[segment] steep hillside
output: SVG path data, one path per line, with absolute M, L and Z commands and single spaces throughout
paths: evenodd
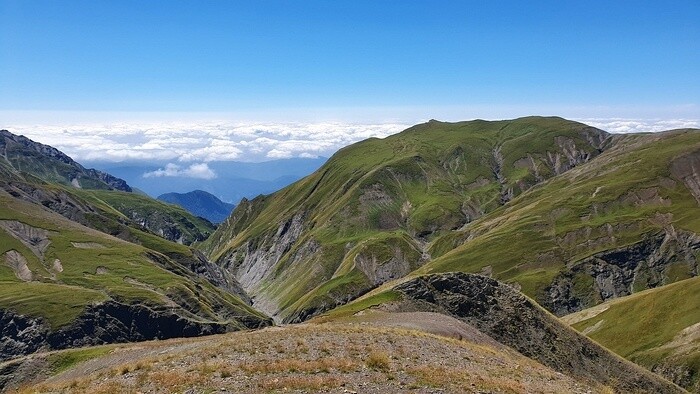
M 249 307 L 250 300 L 233 276 L 210 262 L 201 254 L 181 244 L 200 241 L 213 230 L 213 225 L 204 219 L 194 217 L 182 209 L 127 191 L 117 190 L 99 179 L 118 184 L 110 175 L 100 173 L 99 178 L 88 178 L 92 173 L 55 149 L 3 131 L 4 161 L 0 160 L 0 335 L 0 360 L 47 349 L 63 348 L 104 343 L 199 335 L 269 325 L 270 319 Z
M 455 123 L 427 122 L 382 140 L 372 138 L 341 150 L 315 173 L 273 195 L 243 201 L 202 247 L 208 256 L 235 274 L 260 308 L 286 321 L 298 321 L 356 297 L 386 281 L 399 278 L 419 268 L 421 273 L 460 270 L 471 272 L 491 272 L 499 278 L 519 283 L 525 292 L 559 314 L 600 302 L 593 293 L 592 278 L 584 301 L 567 294 L 566 272 L 558 276 L 567 263 L 628 246 L 644 239 L 656 246 L 663 240 L 665 227 L 681 222 L 678 249 L 693 250 L 694 214 L 698 203 L 693 195 L 694 173 L 684 160 L 693 161 L 700 134 L 694 131 L 647 135 L 611 136 L 603 131 L 565 119 L 532 117 L 500 122 L 475 121 Z M 663 273 L 635 284 L 638 290 L 692 275 L 693 261 L 670 280 Z M 677 255 L 668 253 L 663 268 Z M 587 243 L 588 233 L 599 243 Z
M 118 190 L 130 192 L 131 188 L 125 181 L 103 172 L 93 169 L 86 169 L 66 155 L 55 148 L 33 141 L 23 136 L 17 136 L 6 130 L 0 130 L 0 166 L 7 166 L 18 172 L 30 174 L 48 182 L 74 186 L 75 188 Z
M 511 287 L 484 276 L 449 273 L 421 277 L 392 288 L 382 300 L 362 306 L 351 304 L 332 314 L 306 324 L 197 340 L 179 340 L 116 349 L 105 347 L 33 356 L 0 365 L 1 383 L 9 388 L 34 383 L 24 391 L 64 392 L 73 390 L 97 392 L 138 390 L 157 392 L 191 391 L 250 392 L 276 391 L 307 392 L 427 392 L 588 393 L 592 392 L 683 393 L 682 389 L 656 375 L 620 358 L 571 329 Z
M 22 201 L 0 190 L 0 339 L 0 360 L 47 349 L 52 349 L 104 343 L 199 335 L 267 325 L 270 321 L 230 292 L 219 288 L 191 271 L 180 262 L 152 249 L 124 241 L 77 224 L 40 206 Z M 157 237 L 145 234 L 143 238 L 152 237 L 155 244 Z M 165 249 L 167 241 L 161 240 L 161 248 Z
M 172 241 L 188 245 L 203 240 L 213 232 L 214 226 L 206 220 L 194 216 L 183 209 L 173 207 L 143 195 L 131 193 L 131 188 L 122 180 L 96 170 L 87 170 L 57 149 L 2 130 L 0 134 L 0 149 L 4 154 L 0 161 L 0 187 L 12 195 L 26 201 L 42 205 L 72 220 L 93 228 L 133 241 L 129 236 L 131 229 L 146 231 Z
M 213 223 L 218 224 L 225 220 L 231 213 L 235 205 L 223 202 L 215 196 L 202 190 L 197 190 L 187 193 L 168 193 L 158 196 L 158 200 L 177 205 L 185 209 L 192 214 L 206 219 Z
M 436 239 L 429 248 L 434 260 L 420 268 L 420 272 L 438 272 L 456 270 L 471 272 L 486 272 L 497 278 L 517 284 L 526 293 L 555 314 L 562 315 L 641 290 L 660 286 L 697 275 L 700 255 L 700 194 L 697 187 L 700 181 L 700 130 L 679 130 L 656 134 L 616 136 L 611 147 L 594 160 L 569 171 L 518 197 L 502 208 L 487 215 L 467 228 Z
M 645 291 L 629 296 L 616 299 L 582 311 L 563 317 L 563 320 L 586 335 L 620 355 L 672 380 L 693 392 L 700 392 L 700 278 L 696 277 L 666 286 Z
M 484 276 L 460 273 L 444 273 L 417 277 L 390 288 L 380 294 L 339 307 L 328 314 L 311 321 L 353 321 L 368 322 L 389 320 L 402 327 L 409 327 L 421 321 L 407 317 L 426 312 L 453 317 L 498 343 L 506 346 L 559 372 L 579 380 L 611 387 L 617 392 L 647 392 L 660 393 L 681 392 L 682 390 L 658 376 L 615 355 L 611 352 L 571 329 L 531 300 L 510 286 Z M 449 325 L 435 324 L 431 328 L 437 331 L 446 330 Z

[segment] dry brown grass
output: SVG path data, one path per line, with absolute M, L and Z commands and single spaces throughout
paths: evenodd
M 153 385 L 162 389 L 165 389 L 171 392 L 173 391 L 182 389 L 186 387 L 191 387 L 203 384 L 207 381 L 206 376 L 193 372 L 172 371 L 164 370 L 158 370 L 160 371 L 148 373 L 146 379 Z
M 367 367 L 374 370 L 385 371 L 389 371 L 391 368 L 391 362 L 388 354 L 382 351 L 375 351 L 370 352 L 365 363 Z
M 223 388 L 230 392 L 252 393 L 285 391 L 312 392 L 334 390 L 339 387 L 358 392 L 405 392 L 413 388 L 421 392 L 440 390 L 455 393 L 483 391 L 511 393 L 529 392 L 558 393 L 563 392 L 586 393 L 578 389 L 572 390 L 572 382 L 515 353 L 499 351 L 488 346 L 400 329 L 380 327 L 347 325 L 339 326 L 295 326 L 228 335 L 199 340 L 202 346 L 180 346 L 178 342 L 162 342 L 148 346 L 159 347 L 157 352 L 150 352 L 139 358 L 122 357 L 98 370 L 87 370 L 90 375 L 75 375 L 26 390 L 22 393 L 46 392 L 57 393 L 107 392 L 132 393 L 138 392 L 162 393 L 183 392 L 192 388 L 197 392 L 215 392 Z
M 240 363 L 237 367 L 243 371 L 249 373 L 260 373 L 265 374 L 285 372 L 318 373 L 336 371 L 345 373 L 357 370 L 359 366 L 354 360 L 347 358 L 332 358 L 328 357 L 314 360 L 290 359 L 264 360 L 253 362 Z
M 261 389 L 268 390 L 313 390 L 317 391 L 322 389 L 326 389 L 340 387 L 345 384 L 344 380 L 336 377 L 326 376 L 292 376 L 288 377 L 277 378 L 260 382 L 257 384 Z
M 475 390 L 484 391 L 492 391 L 504 393 L 528 393 L 527 388 L 519 381 L 509 376 L 502 375 L 498 376 L 465 373 L 463 369 L 449 368 L 438 366 L 422 366 L 409 369 L 409 373 L 417 377 L 417 382 L 428 386 L 441 388 L 450 387 L 466 392 Z

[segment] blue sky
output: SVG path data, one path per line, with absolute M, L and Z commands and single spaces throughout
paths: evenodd
M 156 113 L 231 113 L 258 120 L 293 118 L 329 118 L 350 121 L 406 121 L 434 117 L 508 117 L 533 113 L 580 117 L 700 118 L 700 1 L 254 1 L 0 1 L 0 113 L 7 118 L 24 111 L 32 116 L 68 111 L 78 113 Z
M 177 175 L 208 174 L 206 163 L 218 161 L 260 161 L 298 157 L 331 156 L 338 148 L 368 137 L 384 137 L 431 118 L 443 120 L 502 119 L 531 115 L 559 115 L 614 132 L 656 131 L 684 127 L 700 127 L 700 1 L 339 1 L 174 1 L 80 0 L 62 1 L 0 0 L 0 127 L 58 148 L 80 161 L 159 161 Z

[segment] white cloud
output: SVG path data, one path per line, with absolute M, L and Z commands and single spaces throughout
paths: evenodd
M 209 180 L 216 178 L 217 176 L 213 170 L 209 168 L 207 163 L 201 163 L 193 164 L 185 168 L 173 163 L 169 163 L 163 168 L 142 174 L 144 178 L 157 177 L 185 177 Z
M 132 121 L 128 122 L 96 123 L 81 123 L 73 125 L 38 125 L 34 124 L 0 125 L 14 133 L 21 134 L 40 142 L 54 146 L 79 161 L 151 161 L 181 163 L 176 170 L 180 177 L 187 171 L 198 176 L 210 176 L 203 167 L 192 168 L 188 163 L 206 163 L 216 161 L 261 161 L 280 158 L 329 156 L 342 147 L 370 137 L 383 138 L 407 128 L 411 124 L 395 123 L 292 122 L 281 123 L 263 122 L 204 121 L 177 121 L 155 122 Z M 700 127 L 700 119 L 632 119 L 610 118 L 583 118 L 578 121 L 615 133 L 650 132 L 687 127 Z M 167 167 L 154 172 L 152 176 L 171 176 Z
M 238 123 L 229 121 L 213 122 L 180 122 L 150 123 L 124 122 L 65 125 L 10 125 L 6 127 L 11 132 L 24 135 L 39 142 L 54 146 L 79 161 L 166 161 L 184 163 L 205 163 L 215 161 L 260 161 L 280 158 L 329 156 L 346 145 L 371 137 L 385 137 L 405 129 L 410 125 L 397 123 L 359 124 L 332 122 L 306 123 Z M 161 172 L 154 176 L 167 176 L 168 168 L 163 168 Z
M 695 119 L 673 119 L 669 120 L 653 119 L 628 119 L 614 118 L 610 119 L 593 118 L 589 119 L 579 119 L 578 121 L 603 130 L 613 133 L 635 133 L 656 132 L 675 129 L 688 128 L 700 128 L 700 120 Z

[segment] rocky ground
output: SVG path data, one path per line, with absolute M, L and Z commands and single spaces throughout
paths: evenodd
M 19 388 L 7 388 L 9 392 L 30 393 L 59 393 L 80 392 L 103 393 L 248 393 L 271 392 L 383 393 L 394 392 L 427 393 L 579 393 L 610 392 L 608 388 L 577 381 L 542 365 L 496 342 L 465 324 L 448 316 L 417 312 L 410 315 L 379 315 L 342 322 L 279 327 L 198 338 L 147 342 L 111 348 L 105 355 L 72 366 L 62 373 L 49 378 L 33 369 L 34 384 L 25 384 Z M 32 365 L 40 365 L 41 355 L 36 355 Z

